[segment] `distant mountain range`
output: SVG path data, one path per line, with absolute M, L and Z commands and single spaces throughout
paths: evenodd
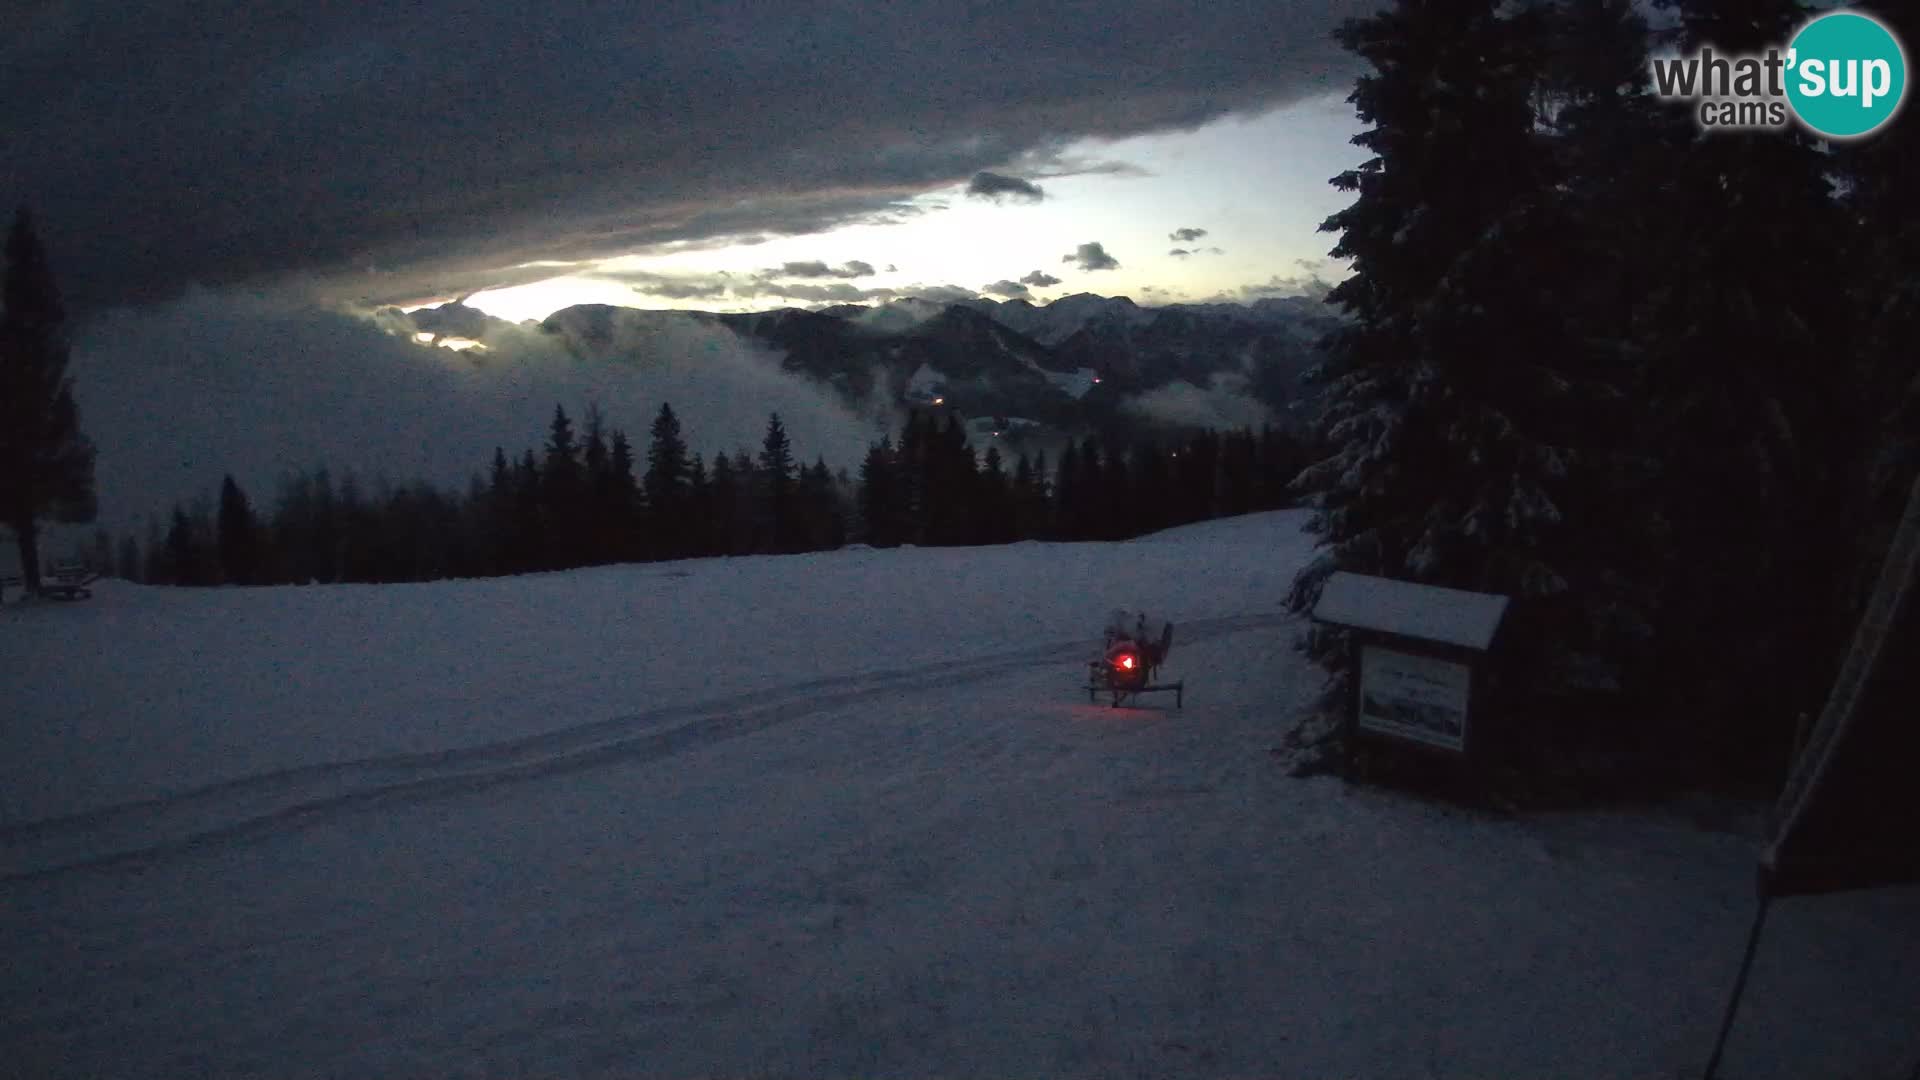
M 1020 417 L 1065 432 L 1154 423 L 1155 410 L 1140 407 L 1157 396 L 1240 397 L 1261 403 L 1281 423 L 1292 423 L 1307 392 L 1300 378 L 1317 360 L 1320 338 L 1341 322 L 1337 310 L 1307 297 L 1264 299 L 1251 304 L 1177 304 L 1145 308 L 1124 297 L 1074 294 L 1046 304 L 978 299 L 951 304 L 908 298 L 873 307 L 855 305 L 736 314 L 581 305 L 560 310 L 538 324 L 539 331 L 559 337 L 575 355 L 643 360 L 647 341 L 674 328 L 723 327 L 782 356 L 784 369 L 831 386 L 855 404 L 890 399 L 894 404 L 952 409 L 968 417 Z M 411 321 L 420 333 L 477 339 L 507 324 L 473 308 L 454 304 L 412 312 Z M 1159 418 L 1163 424 L 1179 426 L 1177 413 Z

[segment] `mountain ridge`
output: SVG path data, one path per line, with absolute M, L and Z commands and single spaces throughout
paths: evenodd
M 784 371 L 828 385 L 853 404 L 885 400 L 902 407 L 937 406 L 968 416 L 1019 416 L 1062 430 L 1106 429 L 1140 419 L 1140 402 L 1157 394 L 1242 396 L 1257 401 L 1284 424 L 1292 424 L 1308 396 L 1301 377 L 1319 359 L 1319 339 L 1342 320 L 1333 308 L 1310 297 L 1265 298 L 1249 304 L 1138 305 L 1130 297 L 1077 292 L 1045 304 L 982 297 L 952 302 L 903 298 L 872 306 L 852 305 L 730 313 L 585 304 L 561 309 L 538 321 L 518 325 L 551 336 L 577 357 L 644 359 L 661 333 L 722 329 L 779 357 Z M 405 316 L 418 333 L 472 338 L 515 325 L 457 303 L 417 310 Z

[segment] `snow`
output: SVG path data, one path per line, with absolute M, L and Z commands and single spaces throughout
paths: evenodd
M 1013 1075 L 1670 1076 L 1697 1071 L 1709 1048 L 1751 914 L 1755 845 L 1750 808 L 1702 802 L 1628 812 L 1488 818 L 1327 779 L 1293 780 L 1269 753 L 1321 680 L 1289 646 L 1304 625 L 1279 607 L 1292 572 L 1313 554 L 1294 511 L 1205 523 L 1128 543 L 864 551 L 710 560 L 417 586 L 164 591 L 107 583 L 91 602 L 0 607 L 0 669 L 6 673 L 0 838 L 0 1042 L 13 1075 Z M 1912 1063 L 1920 890 L 1886 890 L 1777 904 L 1726 1063 L 1727 1077 L 1899 1075 Z M 1185 709 L 1090 706 L 1078 684 L 1112 607 L 1147 608 L 1179 624 L 1167 676 L 1187 680 Z
M 1037 370 L 1055 387 L 1076 400 L 1084 397 L 1098 381 L 1098 373 L 1095 369 L 1082 367 L 1069 374 L 1040 368 L 1029 360 L 1030 365 Z
M 945 389 L 946 378 L 926 363 L 922 363 L 909 378 L 905 395 L 911 400 L 930 400 Z
M 1337 571 L 1327 579 L 1312 614 L 1316 620 L 1345 626 L 1388 633 L 1483 651 L 1489 647 L 1507 607 L 1507 597 Z

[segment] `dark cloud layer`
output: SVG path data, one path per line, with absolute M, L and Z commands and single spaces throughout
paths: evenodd
M 981 292 L 1011 298 L 1024 298 L 1030 295 L 1030 289 L 1024 284 L 1008 279 L 1003 279 L 982 287 Z
M 1062 262 L 1075 263 L 1080 270 L 1093 271 L 1117 269 L 1120 264 L 1115 258 L 1105 251 L 1103 246 L 1099 241 L 1080 244 L 1075 251 L 1062 257 Z
M 1043 200 L 1045 196 L 1044 190 L 1038 185 L 1020 178 L 987 171 L 982 171 L 975 174 L 968 185 L 966 193 L 970 196 L 998 200 L 1008 197 L 1023 201 L 1036 202 Z
M 1060 279 L 1041 270 L 1034 270 L 1020 278 L 1020 283 L 1035 287 L 1046 287 L 1060 284 Z
M 762 278 L 828 278 L 853 279 L 876 274 L 873 265 L 860 260 L 851 260 L 839 267 L 831 267 L 822 260 L 787 262 L 777 269 L 771 269 L 762 273 Z
M 850 221 L 899 219 L 913 195 L 997 168 L 1026 167 L 1075 138 L 1176 129 L 1341 88 L 1354 71 L 1327 31 L 1375 0 L 1227 5 L 1196 19 L 1188 2 L 1119 0 L 1092 17 L 1065 17 L 1046 5 L 1003 5 L 984 11 L 926 0 L 878 6 L 761 6 L 749 11 L 693 0 L 629 0 L 525 10 L 476 0 L 424 0 L 368 15 L 356 6 L 267 1 L 223 8 L 216 19 L 190 0 L 121 5 L 63 0 L 15 0 L 0 41 L 0 101 L 7 102 L 0 154 L 0 205 L 34 204 L 69 296 L 82 305 L 168 296 L 190 283 L 301 283 L 336 298 L 409 299 L 550 277 L 535 260 L 578 260 L 727 236 L 796 235 Z
M 1168 235 L 1169 240 L 1179 243 L 1190 243 L 1207 235 L 1207 230 L 1202 228 L 1184 227 L 1176 230 Z

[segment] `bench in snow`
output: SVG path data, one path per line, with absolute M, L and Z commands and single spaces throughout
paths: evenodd
M 77 564 L 63 564 L 54 566 L 52 573 L 41 582 L 40 595 L 61 600 L 75 600 L 91 598 L 90 585 L 101 577 L 99 573 Z M 0 600 L 4 600 L 6 590 L 14 588 L 24 588 L 25 583 L 22 575 L 0 575 Z

